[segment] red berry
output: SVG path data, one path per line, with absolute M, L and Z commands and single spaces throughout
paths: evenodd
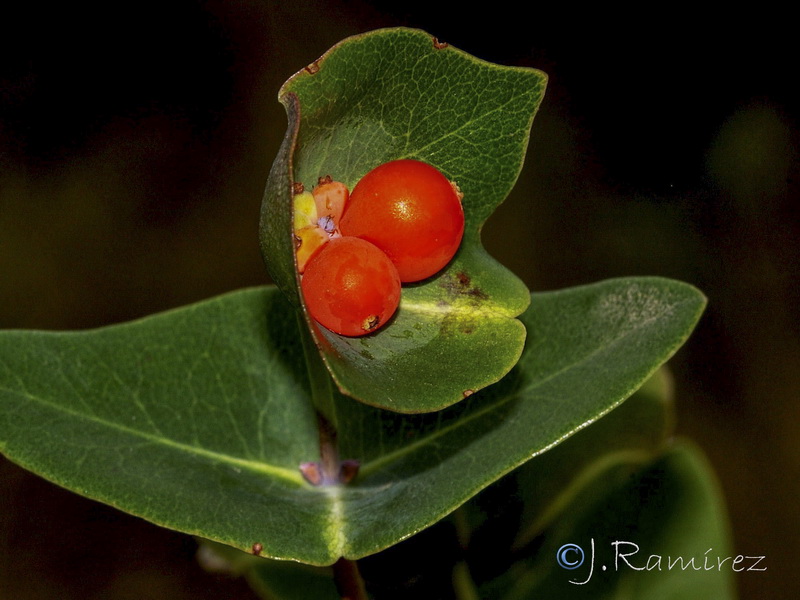
M 416 160 L 404 159 L 386 163 L 370 171 L 356 184 L 345 207 L 339 228 L 343 236 L 353 236 L 369 241 L 385 252 L 397 268 L 402 282 L 418 281 L 434 275 L 448 263 L 459 248 L 464 228 L 464 215 L 459 196 L 454 185 L 435 167 Z
M 342 237 L 332 239 L 318 250 L 307 263 L 301 285 L 306 306 L 310 315 L 321 324 L 335 333 L 347 336 L 361 336 L 375 331 L 389 320 L 397 308 L 400 300 L 401 286 L 397 271 L 386 255 L 371 243 L 355 237 Z

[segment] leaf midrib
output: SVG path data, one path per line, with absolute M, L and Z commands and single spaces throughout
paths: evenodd
M 463 318 L 490 318 L 501 321 L 516 319 L 518 313 L 504 309 L 500 304 L 472 304 L 456 303 L 440 304 L 433 300 L 425 301 L 412 301 L 401 299 L 399 309 L 413 314 L 428 315 L 434 315 L 438 317 L 453 316 Z

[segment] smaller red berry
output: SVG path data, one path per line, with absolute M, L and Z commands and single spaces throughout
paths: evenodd
M 374 332 L 390 319 L 398 307 L 401 293 L 401 284 L 396 268 L 384 253 L 371 243 L 355 237 L 332 238 L 314 254 L 306 265 L 301 284 L 305 305 L 310 315 L 323 326 L 336 333 L 347 336 L 360 336 Z

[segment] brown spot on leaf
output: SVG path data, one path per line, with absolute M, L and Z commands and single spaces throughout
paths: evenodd
M 297 195 L 303 193 L 305 188 L 304 189 L 304 184 L 301 182 L 294 182 L 292 186 L 292 190 L 294 195 Z
M 442 278 L 440 285 L 453 295 L 464 296 L 479 300 L 485 300 L 489 298 L 488 294 L 478 287 L 472 285 L 471 277 L 465 271 L 459 271 L 456 274 L 446 278 Z
M 305 67 L 305 69 L 308 73 L 312 75 L 316 74 L 320 70 L 320 66 L 318 61 L 316 61 L 312 63 Z
M 433 44 L 434 48 L 438 49 L 442 49 L 446 48 L 450 45 L 449 44 L 445 42 L 441 42 L 437 37 L 433 37 Z
M 466 398 L 474 394 L 474 390 L 470 389 L 468 389 L 463 391 L 463 397 Z
M 260 555 L 263 549 L 263 545 L 262 544 L 257 542 L 252 545 L 252 549 L 251 550 L 253 555 L 258 556 Z
M 484 291 L 476 287 L 474 287 L 465 292 L 468 296 L 479 299 L 484 300 L 488 299 L 490 297 Z

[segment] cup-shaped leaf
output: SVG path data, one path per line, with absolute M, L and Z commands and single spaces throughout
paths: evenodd
M 460 249 L 444 270 L 423 282 L 404 286 L 396 317 L 373 335 L 355 338 L 341 336 L 317 325 L 306 315 L 326 364 L 342 392 L 369 404 L 401 412 L 437 411 L 500 379 L 516 363 L 524 343 L 525 329 L 515 317 L 525 310 L 530 299 L 524 284 L 487 254 L 480 243 L 480 227 L 513 187 L 523 161 L 532 120 L 542 98 L 547 77 L 537 70 L 496 66 L 441 43 L 422 31 L 390 28 L 350 38 L 292 77 L 279 92 L 290 121 L 286 137 L 271 171 L 262 209 L 260 232 L 262 250 L 273 280 L 304 311 L 294 257 L 292 222 L 292 192 L 295 182 L 310 190 L 320 178 L 328 175 L 351 188 L 372 168 L 394 159 L 411 158 L 432 164 L 458 185 L 464 196 L 465 232 Z
M 61 485 L 154 522 L 264 556 L 328 566 L 342 556 L 353 559 L 375 553 L 436 522 L 499 477 L 585 428 L 633 393 L 685 341 L 705 303 L 695 288 L 664 279 L 629 279 L 533 296 L 531 308 L 521 317 L 531 334 L 521 359 L 504 380 L 441 412 L 410 415 L 389 412 L 334 394 L 340 457 L 360 462 L 359 473 L 350 484 L 312 486 L 301 475 L 300 464 L 320 459 L 318 423 L 294 310 L 276 288 L 242 291 L 131 323 L 85 332 L 1 332 L 0 337 L 0 450 L 13 461 Z

